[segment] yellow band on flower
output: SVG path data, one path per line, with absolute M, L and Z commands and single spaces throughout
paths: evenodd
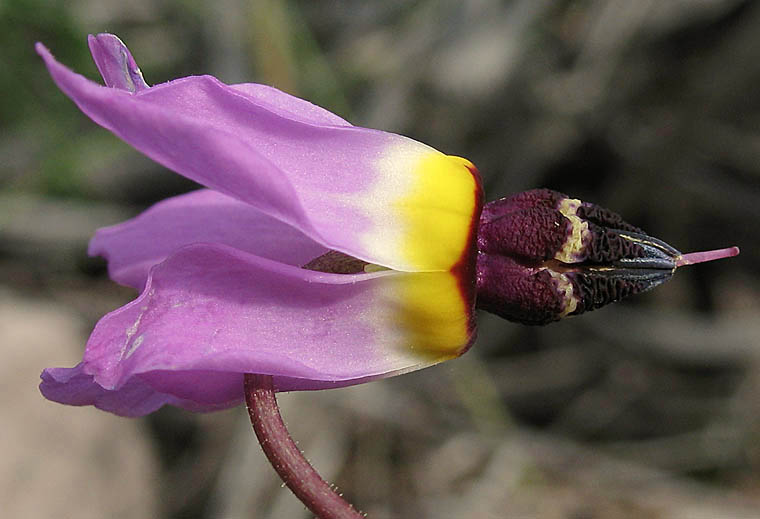
M 453 268 L 467 251 L 478 209 L 480 187 L 475 175 L 475 166 L 466 159 L 433 152 L 422 157 L 416 165 L 413 177 L 415 181 L 409 195 L 395 204 L 405 223 L 406 229 L 401 252 L 410 263 L 417 265 L 435 265 L 438 269 L 447 270 Z
M 442 361 L 462 354 L 469 344 L 473 332 L 472 317 L 473 310 L 462 292 L 458 276 L 453 272 L 434 272 L 432 273 L 411 273 L 399 278 L 396 288 L 399 292 L 400 305 L 397 309 L 395 319 L 398 325 L 404 332 L 406 345 L 413 354 Z

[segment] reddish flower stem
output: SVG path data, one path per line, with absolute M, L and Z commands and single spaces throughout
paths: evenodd
M 331 486 L 325 482 L 305 458 L 291 437 L 280 415 L 274 389 L 272 376 L 248 373 L 244 377 L 244 389 L 248 412 L 256 435 L 266 456 L 283 481 L 308 509 L 321 519 L 363 519 L 365 516 L 337 494 Z

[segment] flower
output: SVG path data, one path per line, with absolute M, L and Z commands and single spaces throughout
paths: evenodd
M 588 311 L 662 284 L 681 266 L 737 255 L 738 247 L 685 255 L 624 221 L 619 214 L 547 189 L 527 191 L 484 205 L 480 178 L 473 164 L 402 136 L 353 126 L 330 112 L 267 86 L 255 84 L 226 85 L 211 76 L 187 77 L 149 88 L 127 47 L 113 34 L 89 36 L 90 51 L 107 86 L 98 85 L 62 66 L 41 43 L 36 46 L 56 84 L 92 119 L 149 157 L 208 188 L 160 202 L 132 220 L 96 232 L 88 252 L 107 258 L 111 279 L 142 291 L 137 299 L 100 319 L 90 337 L 82 362 L 74 368 L 45 369 L 40 389 L 48 399 L 72 405 L 90 405 L 125 416 L 145 415 L 168 403 L 198 412 L 226 408 L 241 402 L 244 373 L 271 375 L 278 391 L 340 387 L 417 370 L 463 354 L 474 341 L 476 296 L 478 307 L 523 324 L 544 324 Z
M 415 370 L 462 354 L 474 342 L 476 231 L 483 200 L 478 170 L 467 160 L 446 155 L 403 136 L 353 126 L 328 111 L 267 86 L 254 84 L 225 85 L 211 76 L 188 77 L 149 87 L 127 48 L 115 35 L 89 36 L 89 47 L 106 86 L 98 85 L 60 64 L 41 43 L 36 48 L 57 85 L 90 118 L 159 163 L 207 187 L 198 191 L 164 200 L 127 222 L 97 231 L 88 252 L 107 258 L 111 279 L 142 291 L 137 299 L 101 318 L 90 336 L 82 362 L 74 368 L 45 369 L 40 389 L 48 399 L 71 405 L 91 405 L 126 417 L 148 414 L 166 403 L 201 412 L 229 407 L 242 401 L 243 373 L 270 374 L 278 391 L 339 387 Z

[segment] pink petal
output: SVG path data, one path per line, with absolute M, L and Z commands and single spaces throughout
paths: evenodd
M 82 368 L 68 383 L 58 370 L 48 370 L 49 385 L 46 396 L 69 403 L 87 403 L 110 395 L 119 400 L 117 393 L 128 391 L 117 411 L 121 414 L 141 414 L 160 401 L 195 409 L 212 409 L 236 404 L 241 396 L 242 374 L 248 372 L 274 375 L 278 390 L 313 389 L 342 386 L 416 370 L 462 354 L 474 339 L 473 300 L 458 291 L 459 280 L 449 272 L 405 273 L 390 271 L 352 275 L 325 274 L 282 264 L 220 245 L 197 245 L 185 247 L 154 268 L 144 291 L 136 300 L 102 318 L 89 339 Z M 162 396 L 146 392 L 143 382 Z M 67 394 L 66 385 L 77 386 Z M 134 410 L 127 409 L 137 399 Z
M 41 376 L 40 391 L 48 399 L 62 404 L 78 406 L 92 405 L 98 408 L 121 416 L 134 417 L 150 414 L 164 405 L 169 404 L 198 412 L 218 410 L 236 405 L 243 399 L 239 390 L 229 401 L 218 404 L 211 404 L 189 400 L 185 400 L 157 391 L 139 377 L 134 377 L 118 390 L 108 390 L 96 383 L 91 375 L 84 373 L 82 363 L 73 368 L 52 368 L 44 370 Z M 213 382 L 218 373 L 209 373 L 204 376 L 204 387 L 209 390 L 209 394 L 213 394 Z M 198 378 L 199 374 L 188 373 L 188 377 L 194 376 Z
M 346 125 L 344 121 L 285 94 L 252 85 L 230 87 L 209 76 L 184 78 L 133 93 L 99 86 L 59 64 L 42 45 L 36 46 L 58 86 L 92 119 L 156 161 L 208 187 L 247 202 L 260 211 L 300 229 L 306 235 L 328 247 L 371 262 L 399 270 L 416 271 L 449 270 L 471 252 L 471 232 L 480 212 L 480 185 L 473 166 L 462 159 L 450 158 L 423 144 L 398 135 Z
M 45 370 L 41 376 L 40 390 L 44 396 L 50 400 L 69 405 L 81 406 L 86 405 L 93 405 L 97 408 L 123 416 L 139 416 L 151 413 L 167 403 L 177 403 L 177 399 L 169 395 L 164 395 L 159 393 L 138 378 L 132 379 L 118 391 L 110 391 L 105 389 L 93 382 L 93 377 L 84 373 L 81 364 L 73 368 L 53 368 Z
M 94 60 L 107 86 L 133 92 L 149 88 L 137 64 L 128 48 L 116 35 L 105 33 L 88 36 L 88 44 Z M 229 86 L 245 94 L 267 109 L 284 117 L 312 124 L 351 126 L 347 121 L 332 113 L 305 100 L 293 97 L 267 85 L 245 83 Z
M 150 268 L 181 247 L 196 243 L 215 243 L 227 245 L 266 258 L 300 267 L 328 250 L 307 237 L 294 228 L 262 213 L 247 204 L 222 194 L 208 190 L 200 190 L 161 201 L 136 217 L 123 223 L 98 230 L 90 244 L 89 254 L 102 256 L 108 259 L 109 275 L 114 281 L 142 290 L 147 279 Z
M 244 94 L 252 101 L 263 108 L 284 118 L 315 125 L 352 126 L 351 124 L 338 116 L 308 101 L 290 95 L 268 85 L 248 83 L 229 85 L 229 88 L 236 90 Z
M 107 86 L 130 92 L 135 92 L 149 88 L 144 80 L 141 72 L 130 52 L 119 38 L 111 34 L 99 34 L 95 36 L 89 35 L 88 44 L 95 62 Z

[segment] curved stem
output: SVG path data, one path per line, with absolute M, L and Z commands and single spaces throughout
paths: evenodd
M 363 519 L 365 516 L 340 497 L 330 485 L 325 482 L 305 458 L 293 440 L 282 420 L 275 395 L 272 376 L 247 373 L 244 377 L 244 390 L 248 412 L 256 435 L 266 456 L 283 481 L 304 504 L 311 511 L 320 519 Z

